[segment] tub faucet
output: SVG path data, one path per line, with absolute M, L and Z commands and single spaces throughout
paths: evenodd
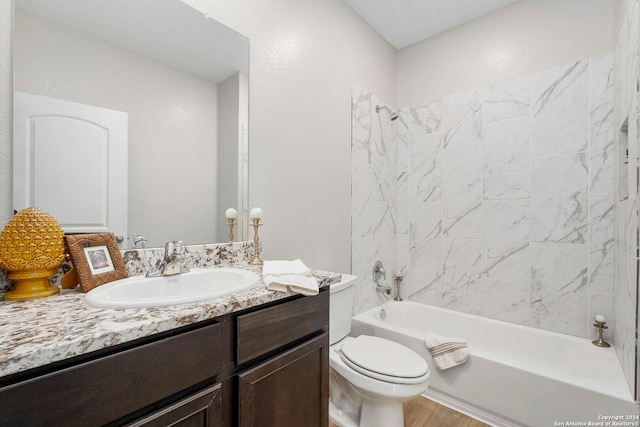
M 386 272 L 381 261 L 377 260 L 374 265 L 373 270 L 373 275 L 374 281 L 378 286 L 378 281 L 382 276 L 385 280 L 386 278 Z
M 186 259 L 184 246 L 182 246 L 182 241 L 168 241 L 165 246 L 164 257 L 157 269 L 147 273 L 145 277 L 150 277 L 169 276 L 189 272 L 189 270 L 184 263 Z
M 387 286 L 380 285 L 379 282 L 380 278 L 382 277 L 386 279 L 386 274 L 385 270 L 381 261 L 377 260 L 374 265 L 373 270 L 373 279 L 376 286 L 376 291 L 383 293 L 390 296 L 392 291 L 391 287 Z
M 391 295 L 392 290 L 391 287 L 377 284 L 376 287 L 376 291 L 379 292 L 383 293 L 387 295 Z

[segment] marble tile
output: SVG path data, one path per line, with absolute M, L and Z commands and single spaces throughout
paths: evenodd
M 453 165 L 477 163 L 481 162 L 482 156 L 482 101 L 481 90 L 473 90 L 452 95 L 443 99 L 443 159 L 445 165 Z
M 410 241 L 408 233 L 407 235 L 397 235 L 395 240 L 396 242 L 396 255 L 395 270 L 400 272 L 404 275 L 406 275 L 409 269 L 409 259 Z
M 530 152 L 531 116 L 527 116 L 486 124 L 484 128 L 484 199 L 520 199 L 529 197 L 530 181 Z
M 530 75 L 522 76 L 500 83 L 482 88 L 483 98 L 483 119 L 485 123 L 523 116 L 530 114 L 531 108 L 530 104 L 531 96 L 531 79 Z
M 352 162 L 351 179 L 351 218 L 352 238 L 359 238 L 372 236 L 373 222 L 371 211 L 373 188 L 373 172 L 372 167 L 368 164 L 357 162 Z
M 613 196 L 614 192 L 614 163 L 615 159 L 614 154 L 613 115 L 613 105 L 611 101 L 607 101 L 591 105 L 590 120 L 590 197 L 606 197 Z
M 442 176 L 444 208 L 443 227 L 444 235 L 448 237 L 463 237 L 480 238 L 482 233 L 482 164 L 467 165 L 447 167 L 443 168 Z
M 589 276 L 589 292 L 613 293 L 614 289 L 615 273 L 614 263 L 615 259 L 615 217 L 614 202 L 613 198 L 591 198 L 590 203 L 589 220 L 590 224 L 589 245 L 589 263 L 590 267 Z
M 369 205 L 366 217 L 370 220 L 369 224 L 371 228 L 371 236 L 378 239 L 382 236 L 393 236 L 395 227 L 391 206 L 385 202 L 371 202 Z M 387 246 L 389 245 L 389 240 L 383 243 Z
M 531 302 L 530 321 L 532 326 L 559 332 L 586 337 L 585 320 L 587 315 L 588 297 L 588 262 L 587 245 L 544 243 L 531 243 Z
M 529 312 L 529 283 L 524 283 L 482 278 L 483 300 L 481 315 L 491 318 L 521 324 L 526 322 Z
M 404 299 L 426 304 L 437 306 L 441 306 L 441 300 L 439 295 L 442 284 L 442 277 L 441 273 L 417 268 L 410 268 L 403 282 L 404 288 L 401 289 L 401 297 Z
M 529 283 L 529 200 L 512 200 L 510 201 L 485 201 L 483 220 L 484 224 L 483 245 L 483 276 L 489 278 Z
M 447 238 L 443 238 L 442 246 L 443 266 L 443 278 L 441 292 L 442 307 L 474 314 L 480 313 L 482 304 L 481 268 L 482 246 L 480 239 Z
M 536 73 L 532 77 L 532 109 L 533 115 L 532 154 L 537 156 L 542 155 L 550 155 L 584 151 L 588 148 L 589 124 L 589 84 L 588 61 L 580 61 Z
M 373 172 L 374 182 L 373 187 L 372 200 L 379 201 L 391 202 L 392 192 L 394 192 L 396 179 L 394 172 L 394 151 L 391 140 L 392 136 L 391 124 L 388 120 L 377 115 L 373 122 L 372 140 L 371 149 L 371 163 Z
M 548 157 L 536 157 L 532 159 L 532 181 L 531 200 L 532 240 L 540 242 L 575 243 L 585 243 L 587 238 L 588 224 L 587 215 L 588 207 L 587 203 L 588 181 L 587 161 L 585 152 L 567 155 Z
M 351 145 L 352 149 L 352 160 L 369 164 L 371 160 L 371 152 L 370 147 L 372 135 L 372 114 L 376 105 L 372 105 L 372 99 L 373 95 L 369 92 L 358 86 L 354 86 L 352 90 L 352 141 Z
M 412 138 L 410 150 L 409 189 L 408 195 L 410 202 L 433 202 L 441 200 L 442 184 L 442 155 L 441 132 L 434 132 L 436 133 L 426 134 Z
M 398 113 L 402 122 L 406 124 L 411 136 L 415 136 L 435 132 L 441 131 L 442 115 L 442 100 L 437 100 L 432 102 L 410 107 L 400 109 Z
M 409 266 L 436 271 L 441 271 L 442 267 L 441 256 L 442 224 L 442 203 L 410 203 L 409 255 Z
M 375 261 L 374 256 L 374 247 L 373 238 L 352 239 L 352 253 L 351 257 L 352 273 L 358 277 L 355 286 L 353 309 L 353 314 L 357 314 L 375 306 L 377 301 L 373 284 L 372 269 Z
M 396 185 L 395 203 L 396 217 L 396 234 L 401 235 L 408 235 L 408 213 L 409 191 L 409 182 L 410 176 L 409 165 L 410 137 L 408 129 L 400 122 L 397 127 L 398 134 L 396 136 L 396 163 L 395 167 Z
M 590 71 L 590 101 L 595 102 L 609 100 L 613 99 L 614 73 L 614 62 L 613 53 L 612 53 L 598 57 L 594 57 L 589 59 Z
M 381 218 L 381 220 L 375 229 L 373 234 L 374 256 L 374 260 L 381 260 L 388 272 L 394 271 L 396 260 L 396 246 L 392 243 L 395 243 L 395 225 L 393 221 L 393 211 L 387 206 Z M 370 266 L 373 267 L 373 262 Z

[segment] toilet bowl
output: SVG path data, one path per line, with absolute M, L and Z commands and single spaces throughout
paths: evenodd
M 353 337 L 347 335 L 350 331 L 352 291 L 351 287 L 356 278 L 350 275 L 343 275 L 343 280 L 331 286 L 330 323 L 330 350 L 329 355 L 330 377 L 330 420 L 341 427 L 365 426 L 370 427 L 403 427 L 403 410 L 402 403 L 417 397 L 427 389 L 430 373 L 427 362 L 415 352 L 395 342 L 383 338 L 364 335 Z M 348 309 L 348 320 L 344 314 Z

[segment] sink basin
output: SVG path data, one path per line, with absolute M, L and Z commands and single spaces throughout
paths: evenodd
M 246 290 L 256 285 L 260 279 L 256 273 L 246 270 L 231 268 L 210 268 L 208 269 L 192 269 L 189 273 L 153 278 L 147 278 L 143 276 L 136 276 L 111 282 L 91 290 L 86 296 L 86 300 L 89 305 L 99 307 L 120 309 L 153 307 L 187 303 L 228 295 Z

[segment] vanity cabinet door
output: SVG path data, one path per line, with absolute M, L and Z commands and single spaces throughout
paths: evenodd
M 324 427 L 328 426 L 328 398 L 329 394 L 328 371 L 328 354 L 329 348 L 328 333 L 326 332 L 314 338 L 274 357 L 239 375 L 238 394 L 238 418 L 240 427 L 262 427 L 313 426 Z
M 212 324 L 190 331 L 171 336 L 87 362 L 79 364 L 6 387 L 0 388 L 0 426 L 86 427 L 104 425 L 134 413 L 215 377 L 219 372 L 220 325 Z
M 164 427 L 168 426 L 185 427 L 217 427 L 221 425 L 221 384 L 219 383 L 186 397 L 153 413 L 127 425 L 127 427 Z

